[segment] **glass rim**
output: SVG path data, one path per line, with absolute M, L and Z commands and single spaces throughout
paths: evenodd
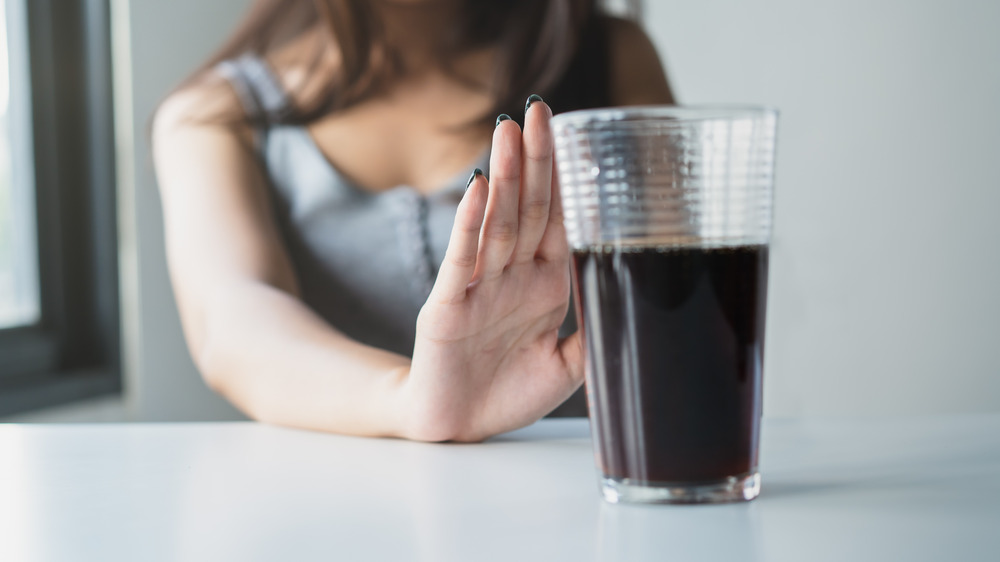
M 616 123 L 642 120 L 649 121 L 658 121 L 682 124 L 695 123 L 723 119 L 744 118 L 759 119 L 778 116 L 778 111 L 776 107 L 763 105 L 706 104 L 704 105 L 649 105 L 599 108 L 576 110 L 554 115 L 551 121 L 552 127 L 575 126 L 584 126 L 597 123 Z

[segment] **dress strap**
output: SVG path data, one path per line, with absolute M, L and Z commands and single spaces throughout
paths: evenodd
M 253 54 L 246 54 L 238 58 L 221 62 L 216 67 L 219 74 L 229 81 L 239 97 L 244 110 L 251 119 L 261 119 L 267 122 L 275 121 L 290 108 L 289 98 L 277 77 L 265 60 Z

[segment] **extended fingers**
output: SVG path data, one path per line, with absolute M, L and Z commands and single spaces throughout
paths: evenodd
M 518 204 L 521 179 L 521 133 L 516 123 L 505 115 L 500 115 L 494 133 L 490 164 L 489 195 L 481 234 L 476 269 L 474 279 L 491 279 L 499 276 L 510 261 L 518 236 Z
M 551 180 L 551 200 L 547 225 L 537 250 L 536 258 L 547 261 L 561 261 L 569 258 L 569 251 L 564 221 L 564 215 L 556 167 L 554 163 L 550 168 Z
M 522 159 L 521 165 L 522 169 L 519 204 L 519 224 L 517 244 L 514 251 L 514 263 L 534 260 L 550 217 L 550 206 L 552 195 L 553 142 L 549 124 L 551 111 L 541 98 L 533 95 L 529 99 L 525 109 L 524 128 L 521 151 Z
M 482 171 L 477 168 L 470 178 L 466 193 L 458 207 L 454 224 L 445 257 L 437 277 L 434 287 L 435 296 L 441 301 L 450 302 L 463 298 L 475 272 L 481 231 L 486 207 L 488 186 Z

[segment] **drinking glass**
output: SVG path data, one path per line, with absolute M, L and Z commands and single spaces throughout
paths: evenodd
M 573 283 L 578 322 L 585 338 L 587 397 L 601 490 L 608 502 L 698 503 L 751 500 L 759 494 L 758 454 L 768 258 L 771 225 L 776 113 L 773 109 L 749 107 L 638 107 L 574 111 L 552 118 L 559 183 L 569 244 L 573 253 Z

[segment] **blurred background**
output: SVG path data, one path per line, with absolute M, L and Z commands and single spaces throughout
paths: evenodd
M 764 410 L 766 416 L 863 416 L 1000 411 L 1000 250 L 1000 166 L 1000 4 L 994 0 L 756 0 L 648 0 L 642 23 L 657 45 L 680 103 L 740 102 L 772 105 L 780 109 L 775 228 L 769 298 Z M 241 419 L 240 414 L 204 386 L 184 345 L 166 270 L 161 215 L 148 146 L 148 119 L 161 98 L 220 43 L 250 2 L 246 0 L 0 0 L 0 343 L 0 419 L 7 421 L 144 421 Z

